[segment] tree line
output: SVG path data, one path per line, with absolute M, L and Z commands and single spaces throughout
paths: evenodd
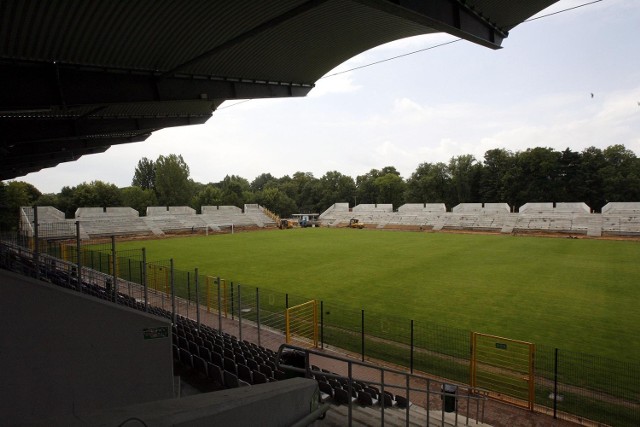
M 15 225 L 17 207 L 30 205 L 55 206 L 71 218 L 78 207 L 130 206 L 144 215 L 148 206 L 190 206 L 197 210 L 206 205 L 234 205 L 240 207 L 248 203 L 257 203 L 284 217 L 297 213 L 320 213 L 336 202 L 347 202 L 351 205 L 381 203 L 392 204 L 395 210 L 404 203 L 444 203 L 449 208 L 464 202 L 504 202 L 516 208 L 527 202 L 584 202 L 598 212 L 608 201 L 640 201 L 640 159 L 623 145 L 612 145 L 604 149 L 590 147 L 580 152 L 568 149 L 560 151 L 550 148 L 538 147 L 515 152 L 500 148 L 488 150 L 481 161 L 469 154 L 452 157 L 449 162 L 423 163 L 405 180 L 393 165 L 372 170 L 354 178 L 332 170 L 318 178 L 309 172 L 297 172 L 290 176 L 276 177 L 266 171 L 251 181 L 239 176 L 229 175 L 219 182 L 199 183 L 191 179 L 189 167 L 180 154 L 160 155 L 155 161 L 145 158 L 140 159 L 134 171 L 131 186 L 123 188 L 100 181 L 84 182 L 74 187 L 64 187 L 59 194 L 43 194 L 30 184 L 18 180 L 0 184 L 0 228 L 6 229 Z

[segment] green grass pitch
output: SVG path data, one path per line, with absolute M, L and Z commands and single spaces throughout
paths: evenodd
M 174 259 L 176 270 L 199 270 L 200 274 L 218 276 L 238 283 L 322 300 L 365 312 L 434 323 L 628 361 L 636 361 L 640 348 L 640 285 L 640 242 L 467 234 L 399 232 L 342 229 L 310 228 L 151 240 L 118 243 L 119 250 L 146 247 L 148 260 Z

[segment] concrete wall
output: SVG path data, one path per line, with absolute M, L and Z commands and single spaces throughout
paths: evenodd
M 100 207 L 79 207 L 75 212 L 75 218 L 77 219 L 82 218 L 101 217 L 105 215 L 104 208 Z
M 318 406 L 318 384 L 314 379 L 294 378 L 283 381 L 219 391 L 176 399 L 164 400 L 125 407 L 106 412 L 47 420 L 39 425 L 50 427 L 55 426 L 75 427 L 93 425 L 98 426 L 115 426 L 126 425 L 137 426 L 141 425 L 154 426 L 190 427 L 199 426 L 254 426 L 267 427 L 290 426 L 301 420 Z
M 460 203 L 452 208 L 452 212 L 455 213 L 478 213 L 482 211 L 482 203 Z
M 106 212 L 107 216 L 126 217 L 139 217 L 139 212 L 131 207 L 107 207 Z
M 31 424 L 46 417 L 83 413 L 173 397 L 173 373 L 171 327 L 167 320 L 102 301 L 0 269 L 0 299 L 3 305 L 0 314 L 0 364 L 3 368 L 2 374 L 0 408 L 3 425 Z M 168 337 L 150 339 L 148 334 L 157 328 L 168 328 Z

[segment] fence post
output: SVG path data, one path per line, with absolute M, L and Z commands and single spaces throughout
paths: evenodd
M 141 281 L 143 286 L 144 294 L 144 298 L 145 312 L 148 312 L 148 289 L 147 285 L 146 266 L 146 248 L 142 248 L 142 256 Z
M 320 303 L 321 316 L 320 317 L 320 333 L 321 349 L 324 349 L 324 338 L 323 334 L 324 330 L 324 317 L 323 300 L 321 300 Z
M 361 350 L 362 362 L 366 361 L 365 360 L 365 313 L 363 308 L 361 311 Z
M 239 329 L 239 341 L 242 341 L 242 311 L 241 290 L 241 286 L 239 283 L 237 287 L 238 301 L 238 309 Z
M 235 320 L 234 315 L 234 289 L 233 282 L 230 282 L 230 290 L 231 310 L 231 314 L 232 320 Z
M 261 346 L 261 335 L 260 314 L 260 304 L 259 289 L 260 288 L 256 287 L 256 309 L 257 329 L 258 338 L 257 336 L 258 342 L 258 346 Z
M 34 248 L 33 255 L 35 271 L 35 276 L 36 280 L 40 280 L 40 267 L 39 244 L 39 232 L 38 215 L 38 211 L 37 206 L 33 206 L 34 216 L 34 236 L 33 234 L 34 242 Z
M 77 278 L 77 289 L 80 293 L 82 289 L 82 267 L 81 254 L 80 231 L 80 222 L 76 220 L 76 247 L 77 255 L 76 259 L 77 263 L 77 270 L 76 274 Z
M 413 374 L 414 370 L 414 321 L 412 318 L 410 326 L 410 373 Z
M 113 291 L 113 301 L 117 304 L 118 287 L 117 276 L 117 257 L 115 240 L 115 236 L 111 235 L 111 240 L 112 264 L 112 269 Z
M 190 273 L 191 272 L 187 271 L 187 306 L 186 311 L 187 309 L 186 315 L 187 319 L 189 316 L 190 304 L 191 300 L 190 287 Z
M 217 298 L 218 312 L 219 328 L 219 332 L 222 333 L 222 318 L 221 297 L 221 286 L 220 279 L 219 275 L 216 279 L 217 285 Z
M 288 309 L 289 307 L 289 296 L 287 292 L 285 295 L 285 309 Z
M 557 420 L 557 412 L 558 390 L 558 348 L 555 348 L 554 363 L 554 389 L 553 412 L 553 418 Z
M 196 316 L 198 329 L 200 330 L 200 313 L 199 292 L 199 281 L 198 268 L 195 268 L 195 285 L 196 307 Z
M 172 257 L 170 260 L 170 282 L 171 294 L 172 316 L 172 320 L 174 324 L 177 324 L 176 301 L 175 298 L 175 294 L 174 271 L 174 262 Z

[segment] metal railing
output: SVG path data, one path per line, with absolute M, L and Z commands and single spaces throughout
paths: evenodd
M 419 400 L 426 412 L 426 426 L 444 426 L 448 424 L 458 425 L 459 420 L 465 424 L 484 422 L 485 405 L 489 394 L 487 390 L 434 379 L 390 368 L 332 354 L 323 351 L 286 344 L 281 344 L 277 354 L 277 368 L 302 374 L 307 378 L 326 377 L 346 382 L 347 396 L 354 396 L 356 384 L 364 383 L 368 386 L 379 388 L 380 425 L 385 426 L 385 414 L 395 409 L 385 406 L 384 394 L 393 391 L 392 395 L 403 396 L 407 403 L 403 408 L 406 427 L 410 425 L 412 414 L 411 410 L 412 400 Z M 300 355 L 296 360 L 304 360 L 304 367 L 296 366 L 287 362 L 287 355 L 292 353 Z M 354 398 L 348 400 L 348 426 L 354 423 Z M 315 363 L 325 366 L 332 366 L 331 370 L 318 368 Z M 452 413 L 453 421 L 445 417 L 447 413 Z

